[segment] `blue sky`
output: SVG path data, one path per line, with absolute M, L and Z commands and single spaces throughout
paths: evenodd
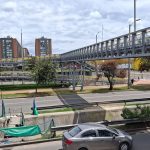
M 101 41 L 102 38 L 101 33 L 103 23 L 104 29 L 104 40 L 123 34 L 128 32 L 128 24 L 132 22 L 133 18 L 133 0 L 0 0 L 0 37 L 6 37 L 8 34 L 12 37 L 17 38 L 20 42 L 20 32 L 22 27 L 23 33 L 23 46 L 28 48 L 31 54 L 34 55 L 35 42 L 35 38 L 38 38 L 44 36 L 52 39 L 53 53 L 57 53 L 57 54 L 65 52 L 88 45 L 95 43 L 95 37 L 97 32 L 101 32 L 98 35 L 98 41 Z M 150 26 L 150 20 L 149 22 L 150 14 L 150 0 L 137 0 L 137 18 L 143 19 L 137 25 L 137 29 L 148 27 Z

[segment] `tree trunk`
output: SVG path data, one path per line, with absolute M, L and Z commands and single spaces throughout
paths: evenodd
M 37 82 L 36 85 L 36 93 L 37 95 L 38 84 Z
M 113 90 L 113 84 L 111 80 L 110 82 L 110 86 L 109 90 Z
M 111 79 L 109 77 L 108 80 L 110 85 L 109 90 L 113 90 L 113 83 Z
M 99 75 L 97 62 L 95 60 L 94 63 L 96 75 L 96 81 L 98 81 L 100 77 Z

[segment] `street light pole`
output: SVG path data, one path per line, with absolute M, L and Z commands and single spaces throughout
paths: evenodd
M 136 30 L 136 21 L 139 21 L 140 19 L 137 20 L 136 17 L 136 0 L 134 0 L 134 33 Z M 128 58 L 128 89 L 130 89 L 130 66 L 131 62 L 130 58 Z M 129 25 L 129 48 L 130 46 L 130 36 L 132 23 L 130 24 Z
M 21 29 L 21 47 L 22 57 L 22 61 L 24 56 L 22 45 L 22 27 Z
M 130 79 L 130 67 L 131 61 L 129 57 L 128 60 L 128 89 L 130 89 L 130 82 L 131 84 Z M 129 24 L 129 49 L 130 47 L 130 40 L 131 28 L 132 24 Z
M 103 23 L 102 26 L 102 43 L 103 41 L 103 32 L 104 28 L 103 27 Z
M 136 17 L 136 0 L 134 0 L 134 33 L 136 30 L 136 20 L 137 22 Z
M 96 37 L 96 43 L 97 45 L 98 34 L 101 32 L 97 32 Z
M 22 46 L 23 46 L 22 41 L 22 27 L 21 30 L 21 51 L 22 55 L 21 53 L 22 57 L 22 73 L 23 71 L 24 59 L 24 50 Z M 23 83 L 23 78 L 22 80 L 22 85 Z
M 130 77 L 130 69 L 131 61 L 129 57 L 128 59 L 128 89 L 130 89 L 131 82 L 129 81 L 131 80 Z M 129 49 L 130 47 L 131 43 L 130 45 L 131 39 L 130 40 L 131 33 L 131 27 L 133 24 L 132 22 L 130 25 L 129 23 Z M 136 25 L 135 27 L 136 22 L 142 20 L 140 19 L 136 19 L 134 23 L 134 32 L 136 31 L 135 29 Z
M 98 46 L 97 42 L 98 34 L 101 32 L 97 32 L 96 37 L 96 50 L 98 53 Z

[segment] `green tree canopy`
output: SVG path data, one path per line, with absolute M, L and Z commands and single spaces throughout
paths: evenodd
M 141 62 L 139 68 L 140 71 L 144 71 L 145 70 L 149 71 L 150 69 L 150 57 L 143 57 L 142 59 L 141 57 Z
M 39 84 L 47 84 L 55 79 L 56 71 L 55 67 L 51 60 L 49 59 L 37 59 L 33 57 L 29 62 L 29 65 L 28 65 L 32 74 L 32 76 L 38 87 Z

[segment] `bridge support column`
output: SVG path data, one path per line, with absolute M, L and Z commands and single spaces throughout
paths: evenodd
M 130 89 L 131 83 L 131 82 L 130 79 L 131 81 L 130 76 L 130 68 L 131 70 L 130 66 L 131 62 L 131 58 L 128 58 L 128 89 Z
M 61 85 L 62 87 L 63 79 L 63 63 L 60 63 L 61 71 Z
M 75 77 L 75 62 L 73 62 L 73 91 L 75 91 L 76 84 Z
M 85 71 L 85 62 L 82 62 L 81 65 L 81 89 L 79 90 L 83 91 L 84 83 Z
M 68 78 L 70 83 L 71 83 L 71 64 L 70 63 L 68 64 L 69 68 L 69 74 Z
M 145 52 L 145 45 L 146 41 L 145 40 L 146 31 L 143 31 L 142 34 L 142 46 L 143 44 L 142 50 L 142 54 L 146 53 Z

